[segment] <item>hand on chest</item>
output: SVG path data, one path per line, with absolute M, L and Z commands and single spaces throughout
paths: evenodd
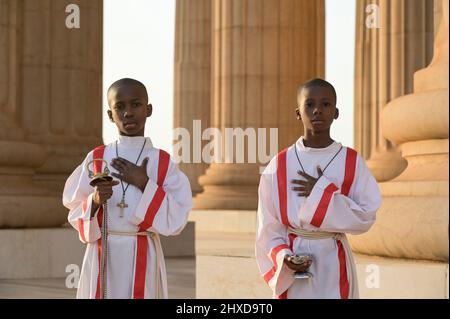
M 313 154 L 301 153 L 294 151 L 288 156 L 287 171 L 287 178 L 289 185 L 290 196 L 297 195 L 300 201 L 309 196 L 321 176 L 323 176 L 339 187 L 341 184 L 344 177 L 343 173 L 345 168 L 345 159 L 340 154 L 341 148 L 334 154 Z M 293 152 L 295 156 L 292 156 Z

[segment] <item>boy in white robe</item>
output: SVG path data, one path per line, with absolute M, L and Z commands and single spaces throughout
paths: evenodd
M 345 234 L 360 234 L 368 231 L 375 221 L 376 213 L 381 204 L 381 198 L 378 186 L 362 157 L 352 149 L 334 141 L 330 136 L 330 128 L 333 121 L 338 118 L 339 112 L 336 106 L 336 92 L 331 84 L 321 79 L 314 79 L 305 83 L 298 91 L 297 119 L 303 121 L 304 133 L 295 144 L 282 151 L 269 163 L 261 177 L 259 188 L 259 201 L 257 217 L 256 252 L 257 263 L 261 274 L 273 292 L 275 298 L 358 298 L 358 288 L 354 261 Z M 312 259 L 302 265 L 293 263 L 293 255 L 309 255 Z M 295 278 L 295 272 L 306 272 L 312 274 L 311 278 Z
M 70 223 L 79 233 L 80 240 L 87 244 L 78 287 L 77 298 L 167 298 L 167 286 L 164 259 L 159 239 L 159 234 L 166 236 L 180 234 L 187 222 L 188 214 L 192 205 L 192 194 L 188 179 L 176 166 L 165 151 L 154 148 L 150 139 L 144 136 L 146 118 L 152 115 L 152 105 L 148 103 L 147 89 L 141 82 L 131 79 L 121 79 L 112 84 L 108 91 L 109 119 L 117 125 L 119 133 L 119 139 L 111 144 L 99 147 L 88 153 L 84 161 L 75 170 L 66 182 L 63 195 L 63 203 L 69 210 L 68 219 Z M 107 249 L 105 294 L 101 286 L 100 266 L 102 254 L 102 229 L 104 206 L 107 202 Z M 98 160 L 88 166 L 96 173 L 104 172 L 105 166 L 101 159 L 105 160 L 111 175 L 118 179 L 101 182 L 94 187 L 90 186 L 90 179 L 87 164 L 94 159 Z

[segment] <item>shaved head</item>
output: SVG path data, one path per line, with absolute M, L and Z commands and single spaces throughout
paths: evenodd
M 300 96 L 303 90 L 312 87 L 316 86 L 326 88 L 330 90 L 334 98 L 334 101 L 336 105 L 337 99 L 337 95 L 335 89 L 332 84 L 322 79 L 318 78 L 314 78 L 306 82 L 301 86 L 299 88 L 296 95 Z
M 147 91 L 145 85 L 141 82 L 137 80 L 130 78 L 123 78 L 118 80 L 111 84 L 112 85 L 108 88 L 107 95 L 108 96 L 113 92 L 117 91 L 120 87 L 127 86 L 136 86 L 142 88 L 142 89 L 145 93 L 145 97 L 147 102 L 148 102 L 148 96 Z

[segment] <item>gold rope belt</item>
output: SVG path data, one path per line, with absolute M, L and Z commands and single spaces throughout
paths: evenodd
M 342 240 L 343 234 L 341 233 L 328 232 L 318 231 L 307 231 L 303 229 L 294 229 L 289 227 L 288 230 L 289 233 L 294 234 L 303 238 L 308 239 L 320 239 L 333 238 L 338 240 Z
M 303 229 L 294 229 L 290 227 L 288 229 L 288 233 L 297 235 L 302 238 L 312 240 L 332 238 L 341 242 L 345 253 L 345 258 L 347 274 L 348 279 L 349 283 L 349 299 L 358 299 L 359 297 L 356 269 L 356 265 L 354 261 L 351 249 L 346 236 L 344 233 L 340 233 L 317 231 L 307 231 Z
M 151 232 L 130 232 L 116 231 L 108 230 L 108 234 L 112 235 L 125 236 L 148 236 L 153 238 L 155 235 L 155 233 Z

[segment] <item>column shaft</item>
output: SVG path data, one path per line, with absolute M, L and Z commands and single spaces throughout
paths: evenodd
M 176 7 L 176 30 L 175 53 L 174 106 L 174 127 L 184 129 L 189 132 L 190 144 L 188 150 L 180 146 L 179 150 L 185 152 L 189 151 L 187 162 L 180 162 L 179 167 L 189 178 L 194 196 L 203 189 L 198 182 L 198 178 L 204 173 L 208 165 L 201 160 L 201 150 L 206 143 L 200 140 L 202 131 L 210 127 L 211 89 L 211 0 L 177 0 Z M 199 132 L 194 132 L 193 122 L 198 120 Z M 178 141 L 183 135 L 173 137 Z
M 86 153 L 95 146 L 101 144 L 102 76 L 102 0 L 82 0 L 77 2 L 80 8 L 81 28 L 68 30 L 65 23 L 67 15 L 65 8 L 71 1 L 0 0 L 0 124 L 2 128 L 0 134 L 0 183 L 0 228 L 33 227 L 57 227 L 66 222 L 67 216 L 61 202 L 61 194 L 65 179 L 82 160 Z
M 264 165 L 249 141 L 258 140 L 258 129 L 278 128 L 278 144 L 273 154 L 293 143 L 302 133 L 301 123 L 295 118 L 296 94 L 298 86 L 307 79 L 324 76 L 324 2 L 304 0 L 213 0 L 212 104 L 212 125 L 221 131 L 221 163 L 213 163 L 207 171 L 199 180 L 205 191 L 195 198 L 195 207 L 202 209 L 256 209 L 260 166 Z M 231 140 L 225 129 L 240 128 L 248 133 L 244 149 L 229 148 Z M 270 135 L 267 131 L 265 141 L 268 149 Z M 242 154 L 246 163 L 237 163 Z M 264 147 L 264 143 L 258 144 L 257 148 Z
M 433 45 L 433 0 L 379 0 L 375 1 L 359 0 L 357 4 L 355 93 L 355 148 L 368 160 L 368 164 L 378 181 L 387 181 L 397 176 L 406 168 L 406 161 L 402 159 L 401 155 L 397 147 L 390 141 L 384 138 L 381 131 L 380 116 L 381 112 L 388 102 L 402 95 L 408 94 L 413 91 L 413 76 L 414 72 L 424 67 L 431 61 Z M 379 28 L 367 28 L 366 21 L 368 14 L 365 9 L 370 4 L 375 4 L 379 7 L 380 24 Z

